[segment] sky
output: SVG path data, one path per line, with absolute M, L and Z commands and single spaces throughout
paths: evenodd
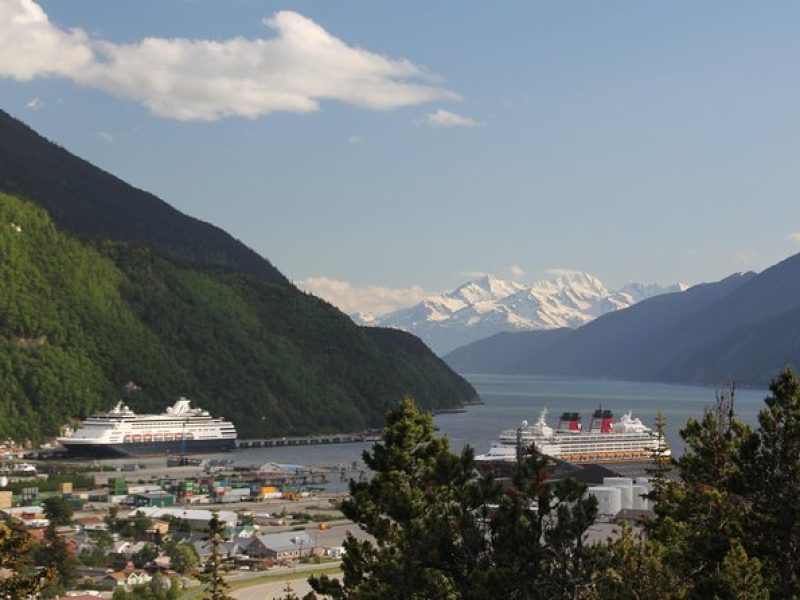
M 429 293 L 447 290 L 483 272 L 528 283 L 564 268 L 590 271 L 612 288 L 629 281 L 691 284 L 719 279 L 733 272 L 762 269 L 800 251 L 800 2 L 544 2 L 402 1 L 275 2 L 268 0 L 0 0 L 0 107 L 69 150 L 196 217 L 217 224 L 273 262 L 291 279 L 349 310 L 387 310 L 414 303 Z

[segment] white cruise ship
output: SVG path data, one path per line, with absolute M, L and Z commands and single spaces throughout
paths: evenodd
M 173 454 L 178 455 L 229 451 L 234 449 L 237 435 L 234 425 L 225 419 L 212 417 L 207 411 L 197 408 L 191 408 L 189 399 L 182 397 L 162 414 L 146 414 L 138 415 L 120 401 L 111 411 L 96 413 L 84 421 L 78 429 L 58 440 L 72 455 L 84 457 L 129 457 Z
M 658 447 L 663 447 L 668 455 L 664 440 L 659 438 L 658 434 L 627 412 L 615 424 L 611 410 L 598 409 L 594 412 L 589 429 L 584 431 L 579 413 L 563 413 L 555 430 L 547 425 L 545 408 L 536 423 L 531 426 L 524 420 L 519 428 L 504 430 L 486 453 L 475 457 L 478 463 L 503 463 L 517 461 L 518 448 L 527 448 L 533 443 L 540 453 L 572 463 L 594 463 L 650 460 Z

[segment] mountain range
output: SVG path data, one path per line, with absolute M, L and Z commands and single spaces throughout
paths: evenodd
M 0 110 L 0 438 L 40 440 L 58 433 L 60 426 L 123 399 L 137 412 L 159 412 L 185 394 L 212 413 L 232 419 L 242 437 L 359 430 L 381 425 L 386 409 L 408 393 L 427 409 L 455 407 L 477 399 L 476 391 L 414 336 L 398 330 L 356 326 L 349 317 L 326 302 L 298 290 L 271 263 L 217 227 L 182 214 L 157 197 L 137 189 L 55 145 Z
M 762 388 L 785 366 L 800 367 L 800 257 L 799 253 L 759 273 L 738 273 L 716 282 L 693 286 L 686 291 L 653 297 L 628 308 L 604 315 L 576 330 L 562 329 L 549 332 L 502 333 L 457 349 L 444 357 L 458 372 L 576 376 L 711 385 L 722 385 L 732 381 L 740 385 Z
M 453 291 L 429 297 L 412 307 L 380 316 L 361 314 L 351 315 L 359 323 L 400 329 L 418 336 L 440 355 L 466 344 L 501 332 L 516 331 L 532 331 L 579 327 L 606 313 L 628 307 L 644 299 L 665 293 L 685 290 L 686 286 L 682 284 L 670 285 L 629 283 L 618 290 L 611 291 L 596 277 L 586 272 L 561 270 L 554 272 L 554 278 L 527 285 L 511 281 L 502 280 L 490 275 L 465 283 Z

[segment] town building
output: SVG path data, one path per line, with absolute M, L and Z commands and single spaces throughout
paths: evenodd
M 175 503 L 175 496 L 172 494 L 159 489 L 158 491 L 147 491 L 131 494 L 132 504 L 137 507 L 172 507 Z
M 309 534 L 303 531 L 291 531 L 287 532 L 253 536 L 252 540 L 246 549 L 247 555 L 253 558 L 267 558 L 275 560 L 293 560 L 319 553 L 316 543 Z
M 215 513 L 209 510 L 195 509 L 186 509 L 178 507 L 142 507 L 134 510 L 129 513 L 128 517 L 134 517 L 138 512 L 149 518 L 165 520 L 174 519 L 180 519 L 186 522 L 192 530 L 199 531 L 206 530 Z M 233 528 L 237 525 L 238 518 L 235 512 L 222 510 L 216 512 L 217 517 L 226 528 Z

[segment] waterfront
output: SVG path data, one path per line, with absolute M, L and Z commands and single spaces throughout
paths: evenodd
M 469 406 L 465 412 L 441 413 L 434 418 L 441 434 L 447 435 L 456 451 L 468 443 L 479 453 L 485 451 L 501 430 L 513 427 L 523 420 L 534 421 L 543 407 L 548 408 L 550 424 L 554 426 L 560 413 L 564 411 L 580 411 L 586 425 L 592 411 L 600 405 L 614 411 L 616 421 L 628 409 L 650 427 L 658 410 L 666 417 L 668 442 L 676 455 L 683 453 L 683 444 L 678 433 L 689 417 L 700 417 L 704 409 L 714 401 L 715 390 L 711 388 L 640 382 L 625 382 L 601 380 L 520 376 L 502 376 L 473 374 L 466 376 L 479 392 L 485 404 Z M 349 443 L 240 449 L 230 454 L 208 455 L 209 458 L 232 458 L 238 466 L 257 465 L 269 462 L 317 467 L 347 468 L 348 474 L 356 474 L 364 468 L 361 459 L 363 451 L 371 447 L 370 443 Z M 768 391 L 736 390 L 736 411 L 747 422 L 754 423 Z M 150 465 L 164 465 L 165 459 L 117 459 L 102 462 L 108 466 L 134 462 Z M 347 484 L 334 474 L 325 488 L 332 492 L 344 491 Z
M 469 374 L 464 376 L 475 386 L 484 402 L 484 405 L 470 406 L 466 413 L 437 415 L 436 423 L 440 431 L 447 434 L 454 448 L 459 449 L 469 443 L 479 452 L 485 451 L 501 430 L 517 426 L 522 420 L 535 421 L 544 406 L 549 411 L 548 422 L 555 427 L 559 415 L 565 411 L 582 413 L 584 426 L 588 425 L 590 414 L 599 406 L 613 410 L 616 422 L 624 411 L 630 410 L 648 426 L 652 426 L 657 412 L 661 412 L 666 419 L 666 435 L 668 443 L 676 455 L 682 454 L 684 445 L 678 433 L 689 417 L 702 417 L 703 409 L 714 402 L 715 388 L 640 382 L 625 382 L 593 379 Z M 738 416 L 749 423 L 755 423 L 758 411 L 764 406 L 763 401 L 768 394 L 766 390 L 744 390 L 736 390 L 735 405 Z

